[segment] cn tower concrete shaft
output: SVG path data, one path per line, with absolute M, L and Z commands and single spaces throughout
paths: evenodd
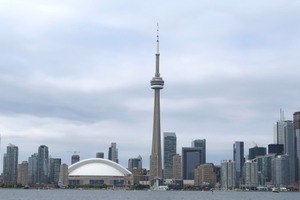
M 160 78 L 159 67 L 159 36 L 157 33 L 157 53 L 155 54 L 156 60 L 156 66 L 155 75 L 152 79 L 151 82 L 151 87 L 154 91 L 154 109 L 153 126 L 152 145 L 152 149 L 150 159 L 150 181 L 151 185 L 153 184 L 155 179 L 162 179 L 162 164 L 161 143 L 161 136 L 160 115 L 160 90 L 163 89 L 164 83 L 164 82 L 161 76 Z

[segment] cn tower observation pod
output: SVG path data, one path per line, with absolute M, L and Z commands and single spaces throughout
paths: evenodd
M 104 184 L 110 186 L 129 186 L 132 182 L 132 173 L 128 170 L 119 164 L 110 160 L 98 158 L 90 158 L 75 163 L 68 168 L 68 173 L 69 185 L 75 186 L 78 185 L 102 185 Z

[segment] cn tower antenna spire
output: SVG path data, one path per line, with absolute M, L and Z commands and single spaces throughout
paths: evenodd
M 157 54 L 159 54 L 159 25 L 157 22 Z

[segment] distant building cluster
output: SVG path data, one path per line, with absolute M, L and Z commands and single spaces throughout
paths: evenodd
M 268 145 L 268 152 L 266 147 L 260 147 L 256 146 L 249 149 L 249 153 L 247 159 L 244 155 L 244 142 L 240 141 L 235 142 L 233 146 L 233 160 L 223 160 L 221 164 L 221 187 L 224 189 L 232 189 L 236 188 L 247 189 L 265 189 L 271 187 L 292 187 L 299 188 L 300 178 L 300 112 L 295 112 L 293 115 L 293 120 L 284 120 L 283 116 L 282 118 L 274 124 L 274 143 Z
M 45 145 L 39 145 L 37 153 L 32 154 L 28 159 L 28 161 L 22 161 L 21 164 L 18 164 L 18 156 L 19 150 L 17 145 L 9 144 L 3 157 L 3 172 L 0 179 L 2 186 L 9 187 L 21 186 L 25 187 L 56 187 L 60 185 L 64 185 L 65 186 L 69 185 L 68 169 L 68 165 L 61 162 L 61 158 L 52 158 L 49 154 L 49 148 Z M 109 147 L 108 154 L 108 160 L 118 163 L 118 151 L 116 143 L 111 143 L 111 147 Z M 71 158 L 71 164 L 73 165 L 80 162 L 80 157 L 78 153 L 80 153 L 75 151 Z M 97 152 L 95 158 L 104 159 L 104 152 Z

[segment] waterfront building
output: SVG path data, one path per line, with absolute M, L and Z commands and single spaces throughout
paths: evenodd
M 294 122 L 290 120 L 282 120 L 282 119 L 275 124 L 274 134 L 274 138 L 275 142 L 277 137 L 277 144 L 282 144 L 284 148 L 283 155 L 287 155 L 289 160 L 289 172 L 290 182 L 292 183 L 296 182 L 297 178 L 296 173 L 296 156 L 295 137 Z
M 68 167 L 68 175 L 69 185 L 73 186 L 94 185 L 106 185 L 110 187 L 119 187 L 130 186 L 133 184 L 133 180 L 132 173 L 128 170 L 119 164 L 113 161 L 105 159 L 97 158 L 89 158 L 91 159 L 86 159 L 78 162 Z
M 289 168 L 289 161 L 288 156 L 282 155 L 280 155 L 272 159 L 272 168 L 273 166 L 272 173 L 272 183 L 275 185 L 282 186 L 286 186 L 290 185 Z
M 240 141 L 236 141 L 233 145 L 233 160 L 235 164 L 235 168 L 236 172 L 235 177 L 236 178 L 235 182 L 237 187 L 241 184 L 243 183 L 242 180 L 242 171 L 245 160 L 244 155 L 244 142 Z
M 249 148 L 249 153 L 248 160 L 251 160 L 256 158 L 256 156 L 259 156 L 266 155 L 266 148 L 264 147 L 259 147 L 256 145 L 255 147 Z
M 196 139 L 198 140 L 193 140 L 192 143 L 192 147 L 195 147 L 202 148 L 201 163 L 206 163 L 206 139 Z
M 23 186 L 28 186 L 28 162 L 26 161 L 24 161 L 20 164 L 18 164 L 18 174 L 17 183 Z
M 157 51 L 155 55 L 156 59 L 156 61 L 155 74 L 150 83 L 151 87 L 154 91 L 154 110 L 153 123 L 152 144 L 152 148 L 150 158 L 150 184 L 153 185 L 155 179 L 162 179 L 162 165 L 161 144 L 161 134 L 160 113 L 160 90 L 163 89 L 164 83 L 164 81 L 160 75 L 159 68 L 159 59 L 160 55 L 159 50 L 159 39 L 158 26 L 157 29 Z
M 294 128 L 295 138 L 295 171 L 295 182 L 300 182 L 300 111 L 293 113 Z
M 270 185 L 272 182 L 272 171 L 273 167 L 272 166 L 272 161 L 274 157 L 275 159 L 276 154 L 270 154 L 262 156 L 257 156 L 256 158 L 257 164 L 258 182 L 259 185 Z
M 199 185 L 211 183 L 216 183 L 216 177 L 215 168 L 213 163 L 206 163 L 198 166 L 194 171 L 194 183 L 195 185 Z
M 49 179 L 50 183 L 58 184 L 59 180 L 60 173 L 61 159 L 59 158 L 50 158 L 50 170 Z
M 47 184 L 49 181 L 49 151 L 47 146 L 45 145 L 40 145 L 38 149 L 37 166 L 37 182 L 40 184 Z
M 173 159 L 172 165 L 173 163 L 172 170 L 172 179 L 175 180 L 182 180 L 182 164 L 181 159 L 182 159 L 180 155 L 179 154 L 175 154 L 172 159 Z
M 284 132 L 284 136 L 285 140 L 283 144 L 284 146 L 284 155 L 288 156 L 289 164 L 289 173 L 290 183 L 294 183 L 297 181 L 296 172 L 296 159 L 295 140 L 295 136 L 294 125 L 293 121 L 289 120 L 283 122 Z
M 236 166 L 234 161 L 230 160 L 225 160 L 221 161 L 221 187 L 224 189 L 234 189 L 236 184 L 235 182 L 236 180 L 235 176 L 236 174 L 235 166 Z
M 37 177 L 38 155 L 39 154 L 35 153 L 28 158 L 28 181 L 29 185 L 33 185 L 37 183 Z
M 258 186 L 258 170 L 256 159 L 252 159 L 254 160 L 247 160 L 244 164 L 244 169 L 245 175 L 244 180 L 244 184 L 246 188 L 254 188 Z
M 68 186 L 68 165 L 64 163 L 64 165 L 63 163 L 60 167 L 59 181 L 58 183 L 59 187 L 64 187 Z
M 200 162 L 204 159 L 201 159 L 203 149 L 199 147 L 183 147 L 182 150 L 182 174 L 183 180 L 194 180 L 194 170 L 198 165 L 205 164 Z
M 117 145 L 114 141 L 112 144 L 111 142 L 111 147 L 109 147 L 108 155 L 108 159 L 113 161 L 117 163 L 118 163 L 119 159 L 118 161 L 118 152 Z
M 10 144 L 7 146 L 7 150 L 5 155 L 4 153 L 3 164 L 3 178 L 4 184 L 15 185 L 17 182 L 18 164 L 18 147 L 12 144 Z
M 130 170 L 134 169 L 142 169 L 142 157 L 140 155 L 136 158 L 130 158 L 128 161 L 128 170 L 132 171 Z
M 163 152 L 164 157 L 163 161 L 164 165 L 164 179 L 172 179 L 173 169 L 172 170 L 173 164 L 173 157 L 176 153 L 176 141 L 177 143 L 176 134 L 173 132 L 164 132 L 163 142 L 164 144 L 164 154 Z

